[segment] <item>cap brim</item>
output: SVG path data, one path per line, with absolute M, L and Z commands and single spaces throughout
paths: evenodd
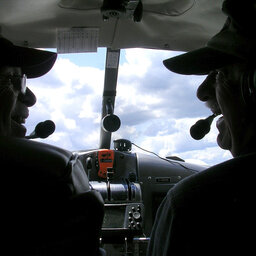
M 195 75 L 203 75 L 207 74 L 211 71 L 224 66 L 232 63 L 238 60 L 238 58 L 209 47 L 206 47 L 199 49 L 168 59 L 163 61 L 164 65 L 171 71 L 181 74 L 190 75 L 194 74 Z
M 15 51 L 12 53 L 14 54 L 12 59 L 13 63 L 13 65 L 20 66 L 24 74 L 29 78 L 34 78 L 39 77 L 45 74 L 49 71 L 50 71 L 54 64 L 56 60 L 57 56 L 57 54 L 53 52 L 46 51 L 23 47 L 15 46 Z

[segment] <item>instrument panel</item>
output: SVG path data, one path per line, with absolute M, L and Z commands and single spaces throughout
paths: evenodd
M 184 178 L 204 169 L 205 167 L 190 164 L 180 161 L 176 161 L 140 153 L 134 153 L 126 149 L 114 150 L 107 149 L 75 152 L 81 161 L 87 174 L 92 188 L 99 191 L 103 198 L 105 205 L 105 213 L 102 228 L 101 246 L 106 250 L 108 255 L 139 255 L 146 255 L 146 250 L 157 209 L 167 192 L 171 188 L 178 182 Z

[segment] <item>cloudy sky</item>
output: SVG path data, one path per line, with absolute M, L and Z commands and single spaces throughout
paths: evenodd
M 195 97 L 197 87 L 203 80 L 204 76 L 184 76 L 175 74 L 169 71 L 163 66 L 162 61 L 179 53 L 166 51 L 137 49 L 122 50 L 120 62 L 115 110 L 115 114 L 120 117 L 122 124 L 119 130 L 112 135 L 112 140 L 122 138 L 127 139 L 144 148 L 163 156 L 176 155 L 190 162 L 210 165 L 218 163 L 231 158 L 230 152 L 219 149 L 216 143 L 217 130 L 213 121 L 211 132 L 201 141 L 194 141 L 189 134 L 189 129 L 198 119 L 208 117 L 212 113 Z M 28 80 L 28 86 L 37 95 L 37 103 L 30 111 L 30 116 L 26 124 L 29 134 L 34 128 L 37 123 L 48 119 L 54 120 L 56 126 L 56 132 L 48 138 L 44 142 L 71 150 L 94 149 L 99 147 L 99 142 L 101 107 L 104 79 L 105 49 L 98 49 L 98 53 L 76 54 L 59 55 L 54 68 L 46 75 L 40 78 Z M 134 147 L 132 151 L 140 151 Z

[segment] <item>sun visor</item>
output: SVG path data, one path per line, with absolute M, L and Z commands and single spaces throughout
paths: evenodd
M 58 6 L 62 8 L 70 9 L 83 10 L 90 10 L 96 8 L 100 8 L 102 4 L 103 0 L 85 0 L 87 1 L 81 0 L 61 0 L 60 2 L 59 0 Z
M 155 13 L 160 14 L 162 14 L 170 16 L 177 16 L 181 15 L 192 8 L 194 4 L 195 1 L 193 0 L 167 0 L 163 1 L 157 0 L 150 0 L 143 2 L 144 10 Z

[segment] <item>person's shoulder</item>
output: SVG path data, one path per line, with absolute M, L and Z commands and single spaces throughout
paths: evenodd
M 215 199 L 223 198 L 223 196 L 233 192 L 239 188 L 243 190 L 248 187 L 248 183 L 252 182 L 253 178 L 256 174 L 256 168 L 254 164 L 256 160 L 256 152 L 248 155 L 235 158 L 211 167 L 205 170 L 188 177 L 176 184 L 174 188 L 169 191 L 169 197 L 171 197 L 173 203 L 177 206 L 181 206 L 190 204 L 201 203 L 207 200 L 207 201 Z

